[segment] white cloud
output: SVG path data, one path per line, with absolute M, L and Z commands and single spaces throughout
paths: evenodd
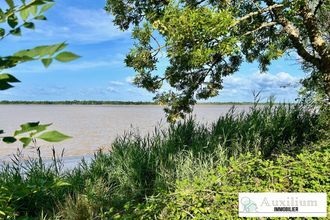
M 109 81 L 109 85 L 110 85 L 114 87 L 123 86 L 127 84 L 121 81 Z
M 297 88 L 299 84 L 299 78 L 293 76 L 288 73 L 284 72 L 280 72 L 276 74 L 264 73 L 266 74 L 256 73 L 249 76 L 237 76 L 233 75 L 225 78 L 223 83 L 224 89 L 220 93 L 220 97 L 221 97 L 227 100 L 237 100 L 239 101 L 252 99 L 252 91 L 261 92 L 262 97 L 268 97 L 273 94 L 279 100 L 283 100 L 292 101 L 296 98 L 297 94 Z
M 110 93 L 118 93 L 119 92 L 118 89 L 117 89 L 113 87 L 110 86 L 106 88 L 106 91 Z
M 74 7 L 66 7 L 56 8 L 56 5 L 52 10 L 56 11 L 56 17 L 49 17 L 48 21 L 36 22 L 36 30 L 24 30 L 24 37 L 22 38 L 9 37 L 11 41 L 28 41 L 51 42 L 53 41 L 58 42 L 65 41 L 69 43 L 83 44 L 98 43 L 121 38 L 126 37 L 129 39 L 130 33 L 129 31 L 124 32 L 118 29 L 112 22 L 113 18 L 102 9 L 90 9 Z
M 256 89 L 266 89 L 282 88 L 292 86 L 296 86 L 299 81 L 299 79 L 285 72 L 280 72 L 274 75 L 269 73 L 256 73 L 251 75 L 253 76 L 248 76 L 240 77 L 233 75 L 225 78 L 224 80 L 224 84 L 225 88 L 238 88 L 242 89 L 246 88 L 250 88 L 252 87 Z
M 132 84 L 134 79 L 134 76 L 129 76 L 125 78 L 125 81 L 128 83 Z
M 68 89 L 64 86 L 54 85 L 49 86 L 49 85 L 46 87 L 41 87 L 41 86 L 30 88 L 28 91 L 28 93 L 35 96 L 36 97 L 52 96 L 55 95 L 59 96 L 63 95 L 66 91 Z
M 98 42 L 110 40 L 127 35 L 127 32 L 122 32 L 116 27 L 114 25 L 112 21 L 112 17 L 108 14 L 102 9 L 95 10 L 87 9 L 82 9 L 70 7 L 63 11 L 63 16 L 70 22 L 67 31 L 71 31 L 69 40 L 70 38 L 76 41 L 85 42 Z M 76 32 L 71 32 L 75 30 L 79 30 Z

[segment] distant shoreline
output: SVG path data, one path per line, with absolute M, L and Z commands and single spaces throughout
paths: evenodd
M 76 101 L 78 100 L 70 101 L 11 101 L 3 100 L 5 101 L 0 101 L 0 105 L 52 105 L 159 105 L 155 102 L 151 102 L 133 101 Z M 206 102 L 202 103 L 197 103 L 197 105 L 252 105 L 255 103 L 251 102 Z M 261 102 L 257 104 L 259 105 L 263 105 L 268 103 L 261 103 Z

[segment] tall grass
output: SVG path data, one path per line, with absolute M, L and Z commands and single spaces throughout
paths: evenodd
M 65 186 L 70 185 L 64 181 L 60 172 L 61 166 L 59 166 L 59 160 L 54 157 L 52 163 L 48 165 L 43 161 L 40 155 L 40 150 L 37 149 L 39 157 L 35 159 L 30 158 L 29 160 L 25 161 L 22 160 L 22 154 L 19 152 L 13 156 L 12 163 L 8 163 L 3 165 L 0 172 L 0 211 L 4 212 L 13 218 L 17 215 L 20 216 L 38 216 L 41 211 L 48 212 L 53 212 L 58 201 L 64 201 L 67 192 Z M 53 151 L 55 153 L 54 148 Z
M 137 204 L 143 202 L 146 197 L 155 194 L 172 190 L 178 180 L 199 176 L 207 170 L 219 166 L 226 166 L 229 157 L 236 158 L 242 153 L 260 154 L 264 158 L 271 158 L 280 153 L 295 155 L 301 151 L 303 146 L 309 146 L 320 138 L 320 130 L 317 113 L 298 105 L 274 104 L 270 102 L 267 106 L 253 106 L 249 112 L 236 113 L 234 108 L 215 122 L 208 125 L 199 123 L 191 117 L 174 125 L 170 125 L 167 129 L 155 129 L 154 133 L 144 137 L 137 135 L 132 132 L 118 138 L 112 143 L 111 152 L 97 152 L 90 163 L 82 161 L 78 167 L 70 171 L 64 172 L 60 170 L 59 161 L 55 159 L 52 165 L 46 167 L 41 158 L 30 161 L 23 167 L 18 158 L 13 163 L 2 168 L 0 172 L 0 184 L 2 192 L 0 196 L 0 209 L 19 216 L 39 216 L 45 213 L 56 213 L 64 219 L 70 219 L 69 216 L 77 216 L 71 219 L 87 219 L 83 216 L 94 216 L 107 210 L 123 210 L 127 204 Z

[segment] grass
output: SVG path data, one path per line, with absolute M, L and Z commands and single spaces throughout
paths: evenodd
M 213 123 L 208 125 L 199 123 L 193 118 L 182 121 L 164 130 L 156 128 L 154 132 L 146 137 L 142 137 L 133 133 L 128 133 L 116 139 L 112 145 L 112 152 L 97 152 L 90 163 L 82 161 L 79 167 L 69 171 L 61 171 L 61 161 L 55 158 L 50 166 L 46 166 L 41 158 L 29 160 L 26 164 L 22 164 L 19 156 L 13 157 L 13 163 L 5 165 L 0 172 L 0 216 L 9 219 L 14 219 L 23 216 L 38 219 L 107 219 L 116 217 L 125 219 L 130 218 L 135 219 L 144 216 L 148 219 L 164 216 L 163 211 L 169 212 L 165 216 L 176 215 L 174 211 L 166 205 L 170 194 L 180 189 L 177 185 L 181 182 L 188 184 L 194 182 L 196 178 L 208 178 L 211 170 L 219 173 L 213 175 L 215 179 L 222 169 L 227 169 L 236 161 L 242 160 L 243 155 L 249 155 L 247 160 L 259 159 L 263 161 L 274 161 L 281 155 L 286 155 L 294 160 L 299 154 L 318 150 L 313 143 L 321 140 L 324 136 L 324 130 L 318 113 L 299 105 L 274 104 L 270 102 L 266 107 L 253 106 L 250 112 L 238 113 L 233 109 Z M 136 217 L 128 214 L 135 210 L 142 215 Z M 161 201 L 151 202 L 158 196 L 162 197 Z M 238 184 L 233 179 L 226 184 Z M 244 173 L 240 172 L 239 177 L 244 178 Z M 183 207 L 173 207 L 178 211 Z M 230 190 L 239 189 L 234 187 Z

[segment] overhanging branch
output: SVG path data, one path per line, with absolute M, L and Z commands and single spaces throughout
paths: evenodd
M 247 32 L 243 35 L 246 36 L 252 34 L 260 30 L 265 28 L 274 26 L 278 24 L 277 22 L 266 22 L 264 23 L 263 23 L 257 28 L 253 30 Z
M 287 19 L 285 17 L 278 8 L 274 7 L 276 8 L 271 9 L 274 14 L 275 18 L 275 22 L 276 22 L 283 26 L 283 29 L 290 39 L 294 48 L 296 49 L 298 54 L 305 60 L 308 62 L 312 63 L 314 65 L 319 68 L 321 64 L 321 60 L 317 57 L 312 55 L 307 51 L 305 46 L 304 45 L 301 41 L 301 37 L 299 29 L 290 21 Z M 270 7 L 277 4 L 272 0 L 265 0 L 265 3 Z
M 236 25 L 241 22 L 246 20 L 252 17 L 266 12 L 271 11 L 275 9 L 281 8 L 285 5 L 281 4 L 272 4 L 274 5 L 270 5 L 269 7 L 258 10 L 259 11 L 252 12 L 240 18 L 236 21 L 234 25 Z

